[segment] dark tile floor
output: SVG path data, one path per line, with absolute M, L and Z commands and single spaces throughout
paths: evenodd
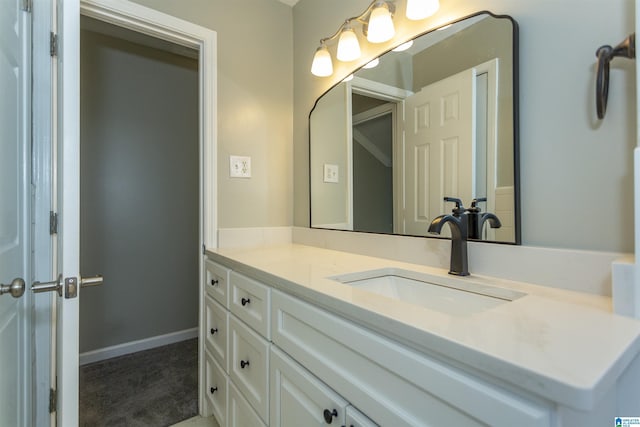
M 197 338 L 169 345 L 86 365 L 80 367 L 80 426 L 92 427 L 107 426 L 145 427 L 150 426 L 157 427 L 168 426 L 197 415 L 198 409 L 198 347 Z

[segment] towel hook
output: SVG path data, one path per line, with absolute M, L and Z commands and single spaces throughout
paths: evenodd
M 609 85 L 609 81 L 610 61 L 616 57 L 623 57 L 631 59 L 635 59 L 635 33 L 633 33 L 622 42 L 614 48 L 608 45 L 604 45 L 597 49 L 596 56 L 598 59 L 598 65 L 596 83 L 596 99 L 597 115 L 599 119 L 603 119 L 606 113 Z

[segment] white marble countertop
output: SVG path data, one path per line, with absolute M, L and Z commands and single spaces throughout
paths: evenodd
M 453 315 L 378 295 L 328 278 L 337 275 L 383 268 L 397 268 L 449 278 L 446 270 L 302 245 L 288 244 L 261 248 L 207 250 L 209 258 L 264 283 L 322 307 L 390 337 L 413 348 L 466 367 L 542 397 L 576 409 L 589 410 L 601 399 L 640 351 L 640 321 L 612 314 L 610 298 L 473 275 L 460 279 L 526 293 L 524 297 L 486 310 L 465 315 Z

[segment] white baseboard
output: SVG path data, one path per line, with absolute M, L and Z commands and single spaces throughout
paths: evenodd
M 103 348 L 79 354 L 79 365 L 83 365 L 145 350 L 171 344 L 193 338 L 198 337 L 198 327 L 193 328 L 152 337 Z

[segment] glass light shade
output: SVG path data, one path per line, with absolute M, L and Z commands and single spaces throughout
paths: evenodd
M 439 8 L 439 0 L 407 0 L 406 13 L 406 17 L 411 20 L 419 20 L 424 19 L 436 13 Z
M 379 64 L 379 60 L 380 59 L 376 58 L 371 61 L 363 66 L 363 68 L 368 69 L 370 69 L 375 67 Z
M 359 58 L 361 54 L 359 43 L 356 35 L 353 29 L 349 28 L 346 28 L 342 30 L 339 40 L 337 50 L 337 59 L 344 62 L 347 62 L 355 60 Z
M 413 44 L 413 40 L 411 40 L 407 42 L 400 45 L 393 49 L 394 52 L 401 52 L 406 50 L 410 48 Z
M 388 41 L 395 35 L 395 31 L 390 11 L 386 3 L 378 1 L 371 12 L 368 23 L 368 31 L 367 40 L 372 43 L 380 43 Z
M 316 51 L 313 60 L 311 70 L 312 74 L 319 77 L 325 77 L 330 76 L 333 72 L 333 68 L 332 63 L 331 56 L 326 46 L 320 46 Z
M 350 75 L 346 77 L 341 81 L 346 82 L 353 80 L 354 76 L 355 75 L 351 74 Z

